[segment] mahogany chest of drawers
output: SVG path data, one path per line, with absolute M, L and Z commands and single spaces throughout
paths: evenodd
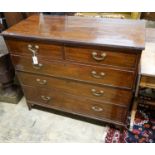
M 70 113 L 122 126 L 125 126 L 126 119 L 134 94 L 138 68 L 141 52 L 144 48 L 145 37 L 145 23 L 142 21 L 111 19 L 105 19 L 89 17 L 59 16 L 32 16 L 27 19 L 19 23 L 3 32 L 4 39 L 11 54 L 12 61 L 21 84 L 30 110 L 33 105 L 37 105 Z

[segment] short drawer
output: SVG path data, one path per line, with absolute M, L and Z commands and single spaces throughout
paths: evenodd
M 66 78 L 83 81 L 92 83 L 97 84 L 112 86 L 117 87 L 125 88 L 130 89 L 133 87 L 134 77 L 134 72 L 125 71 L 121 70 L 114 69 L 106 67 L 100 67 L 76 64 L 74 63 L 67 63 L 59 61 L 53 61 L 49 62 L 40 60 L 40 64 L 36 66 L 33 66 L 32 64 L 32 60 L 28 58 L 24 57 L 24 58 L 17 56 L 12 56 L 13 63 L 16 69 L 16 70 L 30 72 L 53 76 L 57 77 Z
M 114 105 L 104 104 L 104 101 L 102 104 L 97 102 L 91 101 L 91 100 L 76 96 L 73 96 L 69 94 L 66 94 L 55 91 L 51 91 L 44 89 L 36 89 L 35 87 L 31 87 L 23 86 L 23 89 L 28 103 L 29 102 L 33 102 L 33 103 L 38 105 L 47 106 L 51 108 L 60 110 L 68 112 L 75 114 L 77 114 L 101 120 L 108 119 L 119 122 L 124 122 L 126 115 L 127 109 L 125 108 L 119 107 Z
M 17 72 L 18 77 L 22 85 L 44 88 L 48 89 L 62 91 L 71 94 L 80 96 L 87 97 L 100 102 L 105 102 L 113 104 L 117 104 L 123 106 L 127 106 L 130 104 L 132 97 L 132 92 L 127 90 L 112 88 L 107 87 L 103 86 L 99 86 L 80 82 L 76 82 L 71 80 L 65 79 L 55 78 L 51 77 L 32 74 L 21 72 Z
M 85 48 L 67 47 L 65 47 L 65 55 L 67 60 L 84 63 L 94 64 L 99 65 L 108 65 L 113 66 L 122 67 L 130 69 L 134 69 L 136 65 L 137 57 L 138 59 L 137 54 L 135 54 L 131 52 L 129 53 L 130 52 L 111 51 L 106 49 L 104 50 L 89 49 Z
M 9 49 L 10 53 L 20 55 L 27 55 L 31 57 L 35 53 L 36 56 L 45 58 L 50 60 L 53 59 L 63 59 L 63 47 L 59 45 L 54 45 L 56 44 L 42 42 L 28 41 L 16 40 L 10 39 L 6 39 L 7 46 Z

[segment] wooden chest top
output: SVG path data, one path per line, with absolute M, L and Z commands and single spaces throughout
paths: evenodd
M 140 50 L 144 49 L 145 37 L 145 21 L 135 20 L 112 19 L 97 18 L 91 17 L 62 16 L 56 16 L 34 15 L 3 32 L 3 34 L 6 38 L 7 36 L 11 37 L 33 39 L 52 41 L 54 41 L 66 44 L 70 43 L 78 43 L 82 45 L 94 45 L 108 47 L 112 47 L 127 48 Z

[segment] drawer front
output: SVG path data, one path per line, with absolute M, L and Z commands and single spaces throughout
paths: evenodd
M 153 77 L 149 76 L 142 75 L 141 77 L 140 84 L 141 87 L 145 87 L 155 89 L 155 77 L 151 76 Z
M 35 104 L 40 104 L 38 105 L 46 106 L 46 105 L 51 108 L 57 109 L 68 112 L 76 114 L 84 115 L 85 116 L 99 119 L 101 120 L 105 118 L 108 119 L 115 121 L 121 122 L 125 122 L 124 121 L 126 115 L 127 109 L 113 105 L 95 102 L 88 99 L 78 97 L 67 94 L 64 94 L 58 91 L 52 91 L 54 92 L 44 89 L 37 89 L 33 87 L 31 87 L 23 86 L 24 91 L 26 98 L 28 101 L 35 102 Z
M 123 106 L 127 106 L 130 104 L 132 97 L 132 93 L 131 91 L 118 89 L 101 86 L 99 86 L 83 83 L 79 82 L 75 82 L 71 80 L 55 78 L 44 76 L 20 72 L 18 72 L 18 76 L 20 81 L 22 85 L 44 88 L 49 89 L 55 89 L 66 92 L 67 93 L 75 95 L 87 97 L 100 102 L 106 102 L 114 104 L 122 105 Z
M 40 60 L 40 64 L 42 64 L 38 67 L 37 65 L 37 68 L 32 65 L 32 60 L 28 58 L 24 57 L 24 58 L 17 56 L 12 56 L 13 64 L 14 64 L 16 69 L 20 71 L 24 71 L 31 72 L 48 75 L 65 78 L 67 78 L 84 81 L 89 82 L 96 84 L 98 84 L 112 86 L 131 89 L 133 85 L 134 79 L 134 72 L 130 72 L 113 69 L 105 67 L 101 67 L 89 66 L 77 64 L 69 63 L 54 61 L 49 62 Z
M 138 58 L 136 54 L 129 52 L 131 53 L 115 51 L 103 50 L 87 49 L 83 48 L 65 47 L 65 55 L 67 60 L 79 62 L 86 63 L 101 65 L 106 64 L 106 65 L 122 67 L 129 68 L 134 68 L 136 67 L 136 63 L 137 59 Z
M 7 39 L 6 42 L 10 52 L 11 53 L 19 55 L 27 55 L 31 56 L 35 53 L 36 56 L 45 58 L 50 60 L 53 59 L 63 59 L 63 47 L 61 46 L 48 43 L 36 42 L 32 41 L 28 42 L 30 41 L 24 41 L 20 40 L 16 41 L 17 40 L 11 40 Z

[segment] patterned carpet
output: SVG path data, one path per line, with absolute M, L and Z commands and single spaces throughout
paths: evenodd
M 136 116 L 134 122 L 133 130 L 132 131 L 126 130 L 124 130 L 121 134 L 120 131 L 112 128 L 109 128 L 106 136 L 105 141 L 107 143 L 154 143 L 155 141 L 155 111 L 147 108 L 142 107 L 138 107 L 138 112 L 137 110 Z

